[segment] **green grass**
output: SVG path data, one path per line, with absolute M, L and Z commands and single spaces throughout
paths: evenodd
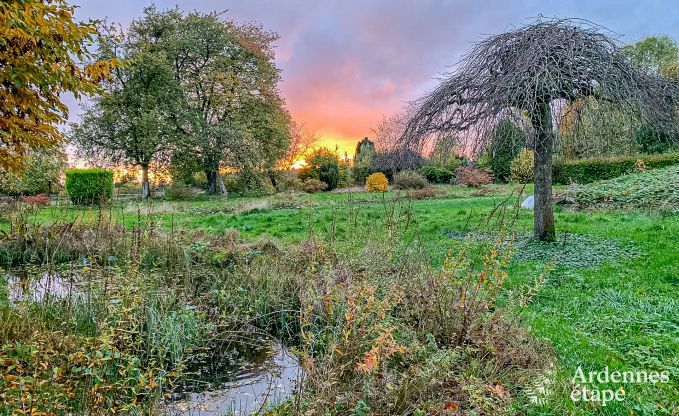
M 531 329 L 535 336 L 550 341 L 558 360 L 557 378 L 562 384 L 545 406 L 526 406 L 526 414 L 669 414 L 677 410 L 679 366 L 679 213 L 636 211 L 569 211 L 557 206 L 555 215 L 559 244 L 573 244 L 566 253 L 572 257 L 556 263 L 532 300 L 521 314 L 523 324 Z M 409 228 L 408 237 L 421 242 L 427 249 L 433 263 L 440 264 L 450 244 L 449 232 L 464 232 L 479 223 L 487 213 L 509 193 L 511 186 L 494 186 L 488 194 L 476 195 L 476 190 L 457 187 L 445 187 L 445 195 L 437 199 L 412 201 L 397 198 L 398 194 L 332 193 L 258 199 L 247 198 L 217 199 L 205 198 L 189 202 L 151 202 L 138 205 L 141 216 L 137 215 L 137 203 L 114 206 L 108 210 L 114 215 L 124 217 L 125 224 L 131 226 L 137 222 L 154 222 L 166 229 L 200 230 L 218 236 L 236 228 L 247 241 L 272 240 L 284 244 L 302 240 L 310 234 L 330 239 L 350 234 L 355 226 L 365 230 L 374 226 L 374 219 L 390 215 L 405 215 L 412 210 L 412 224 Z M 647 370 L 670 371 L 671 383 L 651 385 L 624 385 L 626 401 L 602 407 L 575 404 L 569 399 L 570 389 L 566 384 L 580 365 L 585 370 Z M 523 250 L 537 250 L 535 255 L 524 255 L 510 266 L 508 288 L 515 293 L 531 286 L 549 261 L 551 250 L 527 245 Z M 96 219 L 98 213 L 91 209 L 59 207 L 44 209 L 36 217 L 36 221 L 45 222 L 62 217 Z M 530 232 L 532 225 L 532 211 L 522 209 L 516 223 L 517 231 Z M 585 234 L 584 240 L 569 239 L 567 234 Z

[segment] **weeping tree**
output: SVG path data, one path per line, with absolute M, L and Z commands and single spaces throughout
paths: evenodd
M 464 147 L 470 152 L 478 154 L 487 148 L 490 133 L 499 120 L 518 110 L 530 120 L 534 136 L 531 145 L 535 153 L 534 172 L 535 193 L 534 232 L 537 239 L 549 241 L 556 239 L 552 203 L 552 157 L 556 138 L 553 117 L 559 106 L 589 97 L 614 104 L 624 111 L 668 128 L 676 128 L 676 109 L 679 102 L 679 84 L 663 80 L 636 67 L 620 51 L 619 44 L 600 27 L 584 21 L 569 19 L 537 20 L 532 24 L 480 41 L 462 60 L 455 71 L 444 78 L 438 88 L 414 103 L 415 109 L 399 141 L 399 145 L 424 150 L 434 141 L 452 134 L 464 141 Z

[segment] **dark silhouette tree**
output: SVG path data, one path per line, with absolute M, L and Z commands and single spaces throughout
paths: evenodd
M 555 143 L 553 115 L 558 107 L 582 98 L 591 97 L 614 103 L 623 109 L 655 124 L 676 128 L 676 109 L 679 102 L 679 84 L 658 78 L 637 68 L 620 51 L 619 44 L 600 27 L 585 21 L 569 19 L 537 20 L 529 25 L 498 35 L 489 37 L 475 45 L 459 64 L 456 71 L 443 79 L 439 87 L 416 102 L 414 111 L 399 141 L 399 145 L 423 150 L 434 140 L 452 134 L 464 140 L 466 149 L 477 154 L 487 148 L 490 133 L 499 120 L 518 110 L 529 119 L 534 131 L 532 145 L 535 155 L 534 173 L 535 193 L 534 228 L 535 236 L 542 240 L 553 241 L 555 236 L 552 202 L 552 155 Z

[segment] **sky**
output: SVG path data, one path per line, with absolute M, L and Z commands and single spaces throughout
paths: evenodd
M 320 136 L 322 145 L 352 154 L 356 142 L 370 134 L 382 118 L 400 110 L 407 103 L 435 87 L 439 77 L 452 69 L 471 45 L 486 36 L 529 23 L 534 17 L 575 17 L 589 20 L 608 28 L 625 44 L 649 35 L 667 34 L 679 41 L 679 2 L 651 0 L 586 1 L 438 0 L 197 0 L 191 1 L 171 0 L 72 0 L 79 8 L 75 15 L 81 19 L 106 19 L 126 26 L 141 15 L 144 7 L 153 3 L 160 9 L 177 7 L 186 11 L 227 11 L 226 17 L 240 22 L 255 22 L 280 35 L 276 50 L 276 62 L 282 73 L 281 90 L 294 120 Z M 77 107 L 71 110 L 72 120 L 77 120 L 79 111 Z

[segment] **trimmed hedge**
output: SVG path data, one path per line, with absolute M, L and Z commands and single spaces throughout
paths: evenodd
M 647 169 L 659 168 L 679 164 L 679 153 L 669 153 L 665 154 L 630 156 L 611 158 L 601 158 L 585 159 L 556 164 L 553 171 L 553 179 L 554 183 L 567 184 L 575 182 L 581 184 L 589 183 L 597 181 L 615 178 L 634 171 L 637 160 L 643 160 Z
M 74 169 L 65 172 L 66 178 L 66 188 L 72 202 L 76 204 L 92 204 L 101 203 L 107 201 L 112 195 L 114 187 L 113 180 L 113 172 L 109 170 L 99 169 Z

